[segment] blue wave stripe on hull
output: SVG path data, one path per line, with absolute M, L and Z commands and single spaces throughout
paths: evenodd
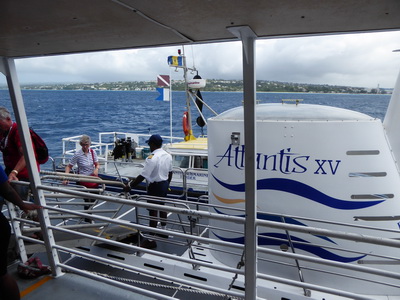
M 257 180 L 257 190 L 273 190 L 285 192 L 300 196 L 316 202 L 326 206 L 338 209 L 347 210 L 359 209 L 373 206 L 385 201 L 384 200 L 372 201 L 353 201 L 343 200 L 331 197 L 308 185 L 294 180 L 281 178 L 269 178 L 265 179 Z M 212 175 L 215 180 L 223 187 L 232 191 L 239 192 L 245 192 L 245 184 L 229 184 L 222 181 Z
M 300 249 L 307 252 L 311 253 L 321 258 L 340 262 L 349 263 L 359 260 L 365 257 L 366 255 L 359 256 L 355 257 L 347 257 L 338 255 L 331 252 L 321 247 L 312 245 L 307 241 L 297 237 L 291 235 L 292 242 L 295 249 Z M 279 246 L 283 244 L 286 239 L 287 241 L 287 236 L 283 234 L 275 233 L 262 233 L 258 239 L 258 245 L 267 246 Z M 214 233 L 214 235 L 220 239 L 220 240 L 240 244 L 244 244 L 244 237 L 232 238 L 224 238 Z
M 272 221 L 274 222 L 285 223 L 307 227 L 309 225 L 307 225 L 292 218 L 288 217 L 284 217 L 276 216 L 263 213 L 257 213 L 257 218 L 263 220 Z M 319 235 L 313 235 L 315 236 L 335 244 L 337 243 L 335 242 L 328 237 Z M 214 210 L 219 214 L 228 215 L 215 207 L 214 206 Z M 237 217 L 245 217 L 245 215 L 234 215 Z M 228 214 L 231 215 L 233 214 Z

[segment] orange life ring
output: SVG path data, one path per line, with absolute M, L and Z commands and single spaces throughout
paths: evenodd
M 182 120 L 183 131 L 185 135 L 185 136 L 189 135 L 189 127 L 188 112 L 186 112 L 188 111 L 184 112 Z

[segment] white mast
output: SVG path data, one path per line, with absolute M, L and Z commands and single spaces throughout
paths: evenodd
M 180 64 L 177 58 L 179 58 L 173 56 L 169 57 L 169 61 L 170 67 L 178 68 L 182 68 L 184 73 L 183 75 L 185 84 L 186 103 L 187 111 L 186 118 L 187 116 L 188 133 L 186 134 L 185 132 L 185 140 L 192 140 L 196 139 L 193 134 L 192 125 L 191 111 L 190 106 L 191 108 L 190 102 L 189 89 L 187 83 L 188 82 L 187 77 L 187 72 L 188 70 L 195 71 L 197 70 L 194 68 L 188 68 L 186 64 L 186 57 L 184 53 L 184 46 L 182 53 L 180 49 L 179 48 L 178 53 L 178 54 L 181 59 L 181 63 Z M 172 117 L 171 119 L 171 124 L 172 122 Z

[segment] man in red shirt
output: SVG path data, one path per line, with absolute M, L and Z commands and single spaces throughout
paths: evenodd
M 17 180 L 24 181 L 29 181 L 29 177 L 24 156 L 20 137 L 16 123 L 12 121 L 9 111 L 4 107 L 0 107 L 0 149 L 3 153 L 3 158 L 5 167 L 5 171 L 8 176 L 9 181 Z M 15 185 L 15 188 L 23 200 L 27 199 L 28 188 L 27 186 Z M 40 165 L 37 162 L 38 170 Z

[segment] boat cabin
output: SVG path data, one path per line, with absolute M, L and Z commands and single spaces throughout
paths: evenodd
M 208 169 L 207 137 L 202 137 L 195 140 L 187 141 L 178 143 L 174 143 L 166 146 L 166 150 L 172 154 L 173 158 L 173 167 L 183 168 L 188 169 L 186 168 L 203 169 Z

